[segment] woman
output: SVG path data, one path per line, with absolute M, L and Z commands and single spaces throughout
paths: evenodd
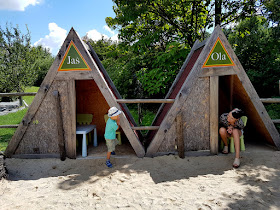
M 240 165 L 240 137 L 243 133 L 243 128 L 245 127 L 243 122 L 240 118 L 244 115 L 244 112 L 240 109 L 236 108 L 231 111 L 232 112 L 222 114 L 220 117 L 220 124 L 221 126 L 219 130 L 219 133 L 225 146 L 224 147 L 222 153 L 224 154 L 228 154 L 228 143 L 227 138 L 229 137 L 233 137 L 234 141 L 235 151 L 235 159 L 233 163 L 233 167 L 238 168 Z

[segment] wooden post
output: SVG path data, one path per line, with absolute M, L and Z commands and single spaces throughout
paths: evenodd
M 179 112 L 176 118 L 176 130 L 177 146 L 178 154 L 180 158 L 185 158 L 185 152 L 184 154 L 185 150 L 184 146 L 183 131 L 182 118 L 182 114 L 180 113 Z
M 218 154 L 218 117 L 219 119 L 218 113 L 219 95 L 218 97 L 219 89 L 219 77 L 217 76 L 213 76 L 215 77 L 210 77 L 210 153 L 213 154 Z
M 19 96 L 19 105 L 20 107 L 23 106 L 23 101 L 22 96 Z
M 53 90 L 53 94 L 55 98 L 56 104 L 56 114 L 57 126 L 58 138 L 58 142 L 60 153 L 60 158 L 63 162 L 66 158 L 65 144 L 64 139 L 63 122 L 61 110 L 60 100 L 59 93 L 56 89 L 54 92 Z
M 231 75 L 230 78 L 230 110 L 234 109 L 233 108 L 233 90 L 234 84 L 233 86 L 234 79 L 234 75 Z

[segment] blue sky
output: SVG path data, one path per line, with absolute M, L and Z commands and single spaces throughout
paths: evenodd
M 86 35 L 94 40 L 100 39 L 102 35 L 108 38 L 115 40 L 117 39 L 117 31 L 113 31 L 106 26 L 105 17 L 115 17 L 112 0 L 0 0 L 0 27 L 5 28 L 7 22 L 12 24 L 14 26 L 18 25 L 21 31 L 25 34 L 27 33 L 25 24 L 27 25 L 31 34 L 31 40 L 33 45 L 37 45 L 39 44 L 49 48 L 54 56 L 56 55 L 72 26 L 75 29 L 81 37 Z

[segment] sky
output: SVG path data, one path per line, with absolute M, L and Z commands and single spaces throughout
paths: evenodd
M 5 28 L 7 23 L 13 26 L 18 26 L 23 35 L 27 33 L 26 24 L 31 34 L 31 42 L 33 46 L 41 45 L 50 49 L 50 52 L 55 56 L 63 43 L 72 26 L 81 37 L 86 35 L 93 40 L 97 40 L 101 39 L 102 35 L 107 38 L 111 38 L 113 40 L 117 40 L 117 31 L 110 30 L 105 21 L 105 17 L 115 17 L 112 0 L 0 0 L 0 25 L 3 30 Z

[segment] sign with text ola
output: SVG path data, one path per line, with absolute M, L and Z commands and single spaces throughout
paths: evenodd
M 235 65 L 233 61 L 224 47 L 219 37 L 218 37 L 215 43 L 206 60 L 203 65 L 203 68 L 210 67 L 216 67 L 229 66 L 233 66 Z

